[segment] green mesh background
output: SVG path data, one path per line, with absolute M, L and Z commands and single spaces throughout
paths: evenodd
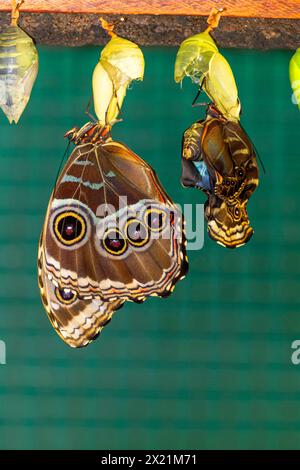
M 291 341 L 300 338 L 299 294 L 300 252 L 299 190 L 300 151 L 299 146 L 300 113 L 292 103 L 288 75 L 289 52 L 225 51 L 235 73 L 244 109 L 243 124 L 255 143 L 267 170 L 249 204 L 249 213 L 256 233 L 248 245 L 235 251 L 226 250 L 206 238 L 204 249 L 190 253 L 190 275 L 179 284 L 171 298 L 149 300 L 143 305 L 128 304 L 117 314 L 98 340 L 84 350 L 73 350 L 64 345 L 53 330 L 41 305 L 36 280 L 37 243 L 47 204 L 61 158 L 66 146 L 63 135 L 66 130 L 85 121 L 84 110 L 90 95 L 90 77 L 99 53 L 99 48 L 67 49 L 40 48 L 40 70 L 30 103 L 18 126 L 10 126 L 1 115 L 0 141 L 0 337 L 7 344 L 7 365 L 0 367 L 0 447 L 4 449 L 63 449 L 214 448 L 300 448 L 300 368 L 291 364 Z M 146 69 L 144 82 L 135 84 L 127 96 L 123 110 L 124 122 L 115 126 L 114 137 L 123 141 L 154 166 L 171 196 L 178 202 L 205 202 L 201 192 L 182 189 L 179 183 L 181 134 L 184 129 L 203 114 L 203 108 L 190 108 L 196 89 L 186 81 L 182 91 L 172 80 L 175 49 L 145 49 Z

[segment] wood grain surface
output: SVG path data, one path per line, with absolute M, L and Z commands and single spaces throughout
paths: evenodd
M 278 19 L 232 18 L 225 17 L 213 34 L 220 47 L 256 49 L 296 49 L 300 44 L 300 20 Z M 20 26 L 40 44 L 64 46 L 101 45 L 107 43 L 108 37 L 104 30 L 100 27 L 98 15 L 92 14 L 33 13 L 24 13 L 20 17 Z M 119 24 L 117 28 L 118 34 L 136 42 L 142 46 L 178 46 L 186 37 L 204 30 L 206 26 L 206 21 L 204 17 L 190 16 L 162 15 L 158 17 L 151 15 L 128 15 L 125 22 Z M 0 17 L 0 32 L 9 24 L 10 18 L 9 13 L 2 13 Z M 116 21 L 120 15 L 102 15 L 109 21 Z
M 221 7 L 226 7 L 227 10 L 224 16 L 235 17 L 258 18 L 279 18 L 300 19 L 300 0 L 190 0 L 186 1 L 170 0 L 64 0 L 26 0 L 21 10 L 31 12 L 66 13 L 85 13 L 128 14 L 165 15 L 181 15 L 204 16 L 208 14 L 212 6 Z M 1 0 L 0 7 L 0 11 L 8 11 L 11 6 L 11 0 Z

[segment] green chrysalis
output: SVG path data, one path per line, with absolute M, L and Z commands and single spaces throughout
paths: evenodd
M 36 78 L 38 70 L 38 54 L 33 41 L 18 25 L 19 9 L 23 1 L 14 1 L 13 5 L 11 25 L 4 30 L 0 37 L 0 54 L 1 58 L 0 65 L 0 106 L 11 124 L 13 122 L 17 123 L 25 108 L 29 100 L 32 88 Z
M 300 110 L 300 49 L 299 47 L 290 60 L 289 69 L 290 80 L 293 91 L 293 102 L 298 105 L 298 106 Z
M 233 73 L 229 64 L 220 52 L 214 40 L 210 34 L 210 31 L 218 26 L 220 16 L 223 10 L 219 10 L 214 8 L 211 13 L 207 21 L 209 26 L 204 32 L 191 36 L 182 42 L 179 48 L 176 59 L 174 77 L 175 81 L 179 83 L 187 76 L 202 89 L 215 104 L 221 113 L 230 120 L 238 120 L 240 113 L 240 105 L 236 83 Z

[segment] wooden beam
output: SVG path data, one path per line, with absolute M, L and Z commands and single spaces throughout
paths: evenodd
M 171 15 L 180 15 L 205 16 L 209 14 L 212 6 L 221 7 L 226 7 L 227 10 L 224 16 L 235 17 L 260 18 L 279 18 L 300 19 L 300 5 L 299 0 L 189 0 L 185 1 L 171 0 L 25 0 L 21 10 L 30 12 L 59 13 L 122 14 Z M 11 0 L 1 0 L 0 10 L 7 11 L 11 8 Z
M 124 14 L 127 21 L 118 25 L 117 30 L 118 34 L 134 41 L 141 45 L 176 46 L 185 38 L 205 29 L 207 16 L 212 6 L 226 6 L 227 10 L 221 20 L 219 28 L 215 30 L 214 35 L 220 47 L 229 47 L 267 49 L 295 49 L 300 46 L 300 0 L 265 0 L 259 1 L 251 0 L 193 0 L 181 2 L 174 0 L 93 0 L 60 0 L 26 0 L 21 9 L 20 25 L 36 40 L 37 44 L 47 44 L 63 46 L 77 46 L 106 43 L 108 39 L 107 34 L 101 29 L 98 18 L 100 14 L 110 21 L 114 21 Z M 9 22 L 10 0 L 0 0 L 0 32 Z

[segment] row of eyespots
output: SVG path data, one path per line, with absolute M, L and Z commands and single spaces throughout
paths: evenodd
M 123 254 L 127 247 L 127 241 L 134 246 L 141 247 L 145 245 L 149 239 L 149 230 L 156 232 L 160 232 L 166 226 L 167 213 L 157 208 L 147 209 L 144 215 L 144 222 L 134 218 L 128 220 L 125 228 L 126 236 L 123 236 L 119 229 L 109 229 L 105 234 L 103 238 L 103 245 L 106 250 L 112 254 L 118 255 Z M 54 233 L 60 243 L 69 246 L 74 245 L 80 242 L 86 234 L 87 226 L 86 222 L 83 216 L 73 211 L 59 213 L 55 218 L 54 223 Z
M 103 247 L 111 254 L 118 256 L 125 252 L 129 243 L 134 246 L 141 247 L 145 245 L 148 241 L 150 236 L 149 231 L 158 232 L 162 231 L 166 224 L 167 220 L 167 214 L 159 209 L 156 208 L 152 209 L 148 209 L 145 213 L 144 219 L 145 223 L 137 219 L 133 218 L 128 220 L 125 227 L 126 237 L 123 236 L 120 230 L 116 229 L 108 229 L 103 238 Z M 86 222 L 82 216 L 73 211 L 69 211 L 60 214 L 55 218 L 54 225 L 54 231 L 59 241 L 67 245 L 71 245 L 80 242 L 86 234 Z M 55 293 L 56 297 L 61 304 L 70 305 L 76 301 L 78 296 L 76 291 L 68 288 L 56 288 Z
M 121 255 L 126 251 L 128 242 L 132 245 L 137 247 L 141 247 L 145 245 L 149 240 L 149 231 L 145 224 L 137 219 L 128 219 L 125 229 L 126 236 L 125 237 L 119 229 L 114 228 L 107 230 L 103 237 L 103 246 L 108 253 L 115 255 Z
M 118 256 L 124 253 L 127 249 L 128 243 L 136 247 L 142 247 L 147 244 L 150 238 L 150 230 L 154 232 L 158 232 L 162 231 L 166 223 L 167 215 L 164 211 L 154 208 L 156 209 L 148 209 L 145 213 L 144 218 L 144 222 L 135 218 L 132 218 L 127 221 L 125 228 L 125 237 L 120 230 L 115 228 L 107 230 L 103 237 L 103 246 L 110 254 Z

